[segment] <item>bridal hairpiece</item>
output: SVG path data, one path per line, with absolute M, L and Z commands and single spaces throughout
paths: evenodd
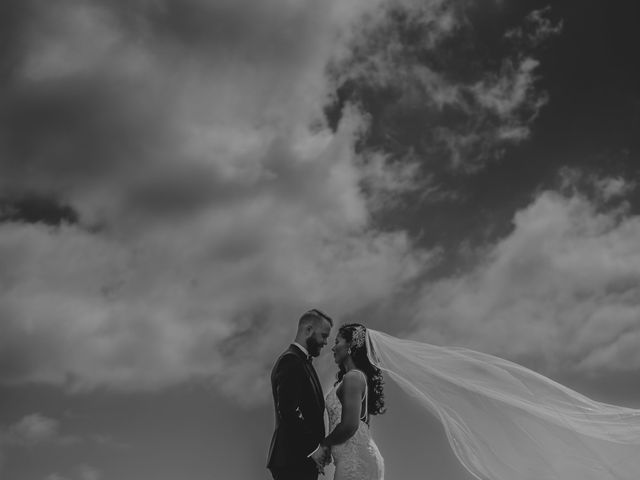
M 357 348 L 361 348 L 364 344 L 365 342 L 365 338 L 366 334 L 365 327 L 361 326 L 357 326 L 354 330 L 352 336 L 352 340 L 351 345 Z

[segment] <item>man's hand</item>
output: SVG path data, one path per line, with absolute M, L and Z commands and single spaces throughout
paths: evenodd
M 310 457 L 315 463 L 319 473 L 324 474 L 324 468 L 327 464 L 331 462 L 330 449 L 329 447 L 321 445 Z

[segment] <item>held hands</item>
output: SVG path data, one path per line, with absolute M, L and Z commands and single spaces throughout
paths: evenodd
M 318 449 L 311 455 L 312 460 L 315 462 L 318 472 L 324 475 L 324 468 L 327 464 L 331 463 L 331 452 L 330 447 L 324 445 L 320 445 Z

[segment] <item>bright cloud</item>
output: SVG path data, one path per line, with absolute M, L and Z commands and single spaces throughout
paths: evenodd
M 576 191 L 569 195 L 547 190 L 540 193 L 531 204 L 516 214 L 512 233 L 484 252 L 483 259 L 475 269 L 467 273 L 435 282 L 423 290 L 422 307 L 425 337 L 437 342 L 458 343 L 535 364 L 540 370 L 585 372 L 629 371 L 640 367 L 640 356 L 636 349 L 640 336 L 640 246 L 640 218 L 613 207 L 603 208 L 597 197 L 588 197 Z M 624 189 L 617 179 L 599 179 L 604 191 Z
M 507 38 L 526 43 L 532 46 L 537 46 L 548 40 L 548 39 L 561 33 L 563 28 L 563 20 L 555 22 L 548 17 L 551 11 L 551 5 L 541 9 L 531 11 L 527 16 L 523 25 L 510 30 L 505 35 Z

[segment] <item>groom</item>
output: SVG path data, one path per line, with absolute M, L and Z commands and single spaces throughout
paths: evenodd
M 333 323 L 331 318 L 317 309 L 312 309 L 303 314 L 299 321 L 295 340 L 277 360 L 271 374 L 271 380 L 275 411 L 275 428 L 270 447 L 267 467 L 271 472 L 274 480 L 317 480 L 318 473 L 328 461 L 329 450 L 318 445 L 325 436 L 324 411 L 324 399 L 320 383 L 311 361 L 313 357 L 319 356 L 321 349 L 326 345 Z

